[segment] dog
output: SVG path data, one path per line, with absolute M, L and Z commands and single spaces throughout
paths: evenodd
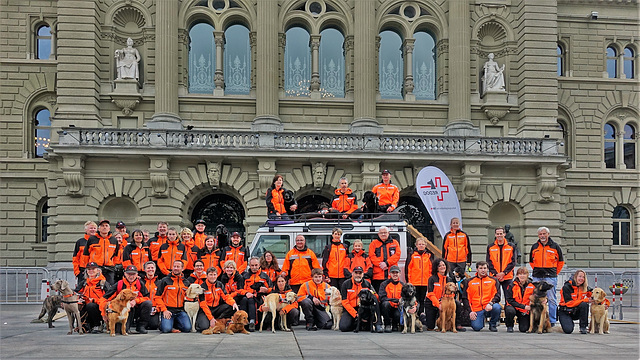
M 192 328 L 191 332 L 196 332 L 195 326 L 196 320 L 197 315 L 200 308 L 199 301 L 199 295 L 203 294 L 204 291 L 200 285 L 194 283 L 189 286 L 186 292 L 185 298 L 189 299 L 193 299 L 196 301 L 184 301 L 184 309 L 187 314 L 191 320 Z
M 378 203 L 378 199 L 375 194 L 371 191 L 370 190 L 363 193 L 363 205 L 361 208 L 362 212 L 366 214 L 375 214 L 379 212 Z M 376 215 L 367 215 L 370 217 Z
M 226 331 L 226 328 L 231 319 L 227 319 L 223 318 L 224 319 L 217 319 L 215 324 L 213 327 L 209 327 L 208 329 L 203 330 L 202 334 L 204 335 L 219 334 Z
M 216 228 L 215 233 L 217 241 L 217 247 L 220 249 L 225 249 L 223 248 L 229 245 L 229 235 L 228 230 L 225 226 L 224 224 L 218 224 Z
M 535 287 L 533 293 L 530 297 L 530 326 L 527 333 L 532 333 L 536 327 L 537 329 L 537 333 L 540 334 L 544 332 L 548 332 L 551 327 L 549 316 L 547 298 L 547 291 L 553 288 L 553 285 L 543 281 L 533 283 Z
M 62 301 L 62 296 L 58 295 L 51 295 L 46 298 L 43 302 L 42 309 L 40 314 L 36 320 L 42 319 L 45 314 L 47 314 L 47 322 L 49 328 L 56 328 L 52 323 L 56 314 L 57 314 L 57 310 L 61 307 Z M 33 321 L 38 322 L 40 321 Z
M 445 286 L 443 296 L 441 300 L 441 306 L 440 315 L 437 321 L 438 328 L 443 334 L 448 330 L 457 333 L 457 330 L 455 325 L 456 317 L 456 308 L 455 297 L 458 291 L 457 284 L 453 282 L 448 282 Z
M 66 334 L 71 336 L 76 328 L 73 324 L 77 324 L 77 330 L 79 334 L 83 334 L 84 331 L 78 305 L 78 297 L 71 288 L 66 280 L 58 279 L 51 287 L 52 290 L 57 291 L 62 295 L 62 305 L 67 315 L 69 323 L 70 331 Z
M 235 333 L 249 334 L 249 332 L 245 329 L 245 325 L 249 324 L 247 311 L 240 310 L 236 311 L 229 322 L 226 327 L 226 334 L 232 335 Z
M 127 337 L 126 325 L 131 307 L 130 301 L 136 299 L 137 295 L 136 293 L 129 289 L 124 289 L 112 300 L 111 300 L 107 306 L 107 327 L 110 332 L 110 336 L 115 337 L 116 326 L 119 322 L 121 325 L 121 334 Z
M 294 194 L 292 190 L 286 189 L 283 193 L 283 199 L 286 212 L 289 215 L 294 215 L 295 211 L 291 210 L 290 207 L 296 203 L 294 196 Z
M 592 297 L 591 295 L 592 302 L 590 306 L 591 316 L 591 321 L 589 327 L 589 332 L 593 335 L 596 331 L 600 334 L 609 334 L 609 329 L 608 310 L 606 307 L 606 294 L 604 290 L 600 288 L 596 287 L 592 292 Z
M 406 334 L 409 328 L 414 335 L 416 328 L 416 318 L 417 320 L 416 312 L 410 313 L 409 314 L 409 310 L 417 305 L 417 300 L 415 296 L 416 292 L 415 286 L 409 283 L 405 283 L 407 284 L 402 285 L 399 302 L 398 303 L 403 319 L 404 328 L 403 329 L 402 334 Z
M 327 288 L 325 292 L 328 298 L 327 312 L 330 312 L 333 318 L 333 323 L 332 330 L 337 331 L 339 330 L 339 323 L 343 313 L 344 309 L 342 305 L 342 297 L 339 289 L 333 286 Z
M 370 324 L 370 330 L 373 334 L 375 331 L 375 324 L 378 322 L 376 309 L 378 306 L 378 301 L 376 296 L 374 292 L 370 289 L 361 289 L 358 295 L 358 311 L 356 324 L 355 333 L 359 332 L 362 322 Z
M 262 332 L 265 319 L 268 313 L 272 313 L 271 326 L 272 332 L 276 333 L 275 326 L 276 317 L 280 317 L 281 321 L 281 330 L 287 331 L 291 331 L 287 325 L 287 318 L 285 313 L 284 317 L 279 315 L 280 310 L 281 310 L 286 306 L 295 302 L 297 299 L 296 293 L 290 291 L 285 294 L 285 301 L 281 301 L 280 294 L 274 293 L 270 294 L 263 298 L 264 300 L 264 305 L 268 306 L 269 310 L 264 312 L 263 311 L 259 332 Z

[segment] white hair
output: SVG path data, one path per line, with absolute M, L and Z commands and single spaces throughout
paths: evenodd
M 539 227 L 537 231 L 539 234 L 539 232 L 544 230 L 545 231 L 548 233 L 550 233 L 550 232 L 549 228 L 542 226 L 544 227 Z

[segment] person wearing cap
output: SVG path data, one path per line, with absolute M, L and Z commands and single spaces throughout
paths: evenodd
M 249 252 L 247 248 L 241 244 L 242 238 L 238 232 L 233 232 L 231 235 L 231 244 L 221 249 L 220 254 L 220 268 L 222 268 L 225 262 L 229 260 L 233 260 L 236 263 L 237 271 L 241 273 L 247 269 L 247 264 L 249 256 Z
M 137 229 L 133 231 L 132 236 L 133 241 L 124 248 L 123 255 L 123 261 L 122 263 L 125 268 L 132 265 L 138 268 L 140 277 L 144 277 L 146 275 L 144 269 L 144 264 L 150 260 L 150 254 L 149 249 L 144 242 L 144 238 L 142 230 Z
M 114 258 L 118 253 L 120 245 L 116 239 L 112 235 L 110 228 L 110 222 L 107 220 L 101 220 L 98 225 L 98 231 L 92 236 L 90 236 L 83 251 L 83 258 L 86 259 L 86 263 L 94 262 L 101 267 L 102 273 L 109 284 L 115 284 L 115 279 Z
M 329 289 L 330 285 L 323 281 L 323 269 L 315 268 L 311 271 L 312 280 L 305 282 L 300 288 L 298 292 L 298 302 L 303 311 L 306 323 L 306 330 L 313 331 L 320 329 L 329 329 L 333 326 L 333 322 L 326 310 L 328 302 L 326 291 Z
M 340 289 L 347 276 L 345 274 L 344 269 L 349 268 L 348 247 L 348 243 L 343 245 L 341 238 L 343 233 L 342 229 L 337 227 L 332 230 L 332 238 L 330 243 L 324 248 L 322 255 L 323 261 L 322 265 L 325 278 L 329 279 L 329 285 Z
M 200 249 L 204 247 L 204 243 L 206 238 L 207 238 L 207 234 L 205 234 L 206 224 L 206 222 L 202 219 L 198 219 L 194 224 L 194 228 L 195 230 L 193 236 L 194 241 L 194 245 L 198 247 L 198 249 Z
M 341 332 L 353 331 L 356 327 L 356 317 L 357 319 L 359 305 L 358 304 L 359 294 L 362 289 L 368 289 L 375 293 L 373 287 L 369 281 L 364 279 L 364 271 L 362 267 L 358 266 L 353 269 L 351 278 L 347 280 L 342 284 L 341 291 L 342 303 L 344 311 L 339 324 L 339 328 Z M 382 322 L 379 305 L 375 308 L 377 319 L 375 326 L 377 333 L 383 333 Z
M 288 252 L 285 257 L 282 269 L 282 273 L 288 276 L 292 290 L 297 293 L 299 290 L 302 284 L 312 279 L 311 274 L 312 269 L 321 267 L 314 252 L 306 246 L 306 239 L 302 234 L 298 234 L 295 239 L 295 247 Z
M 128 241 L 129 237 L 130 237 L 127 231 L 127 229 L 125 223 L 121 221 L 118 221 L 116 225 L 116 232 L 120 233 L 122 235 L 123 241 Z
M 267 190 L 265 198 L 267 209 L 267 214 L 269 219 L 288 219 L 287 210 L 285 206 L 284 193 L 286 190 L 283 186 L 283 176 L 276 174 L 273 179 L 271 186 Z M 290 211 L 294 211 L 298 208 L 294 198 L 294 203 L 289 208 Z
M 381 183 L 377 184 L 372 188 L 372 192 L 377 196 L 378 200 L 378 205 L 379 211 L 384 213 L 393 211 L 397 208 L 399 199 L 399 190 L 397 186 L 391 183 L 391 172 L 387 169 L 383 170 L 381 175 L 382 179 Z
M 187 262 L 187 254 L 185 245 L 180 242 L 176 229 L 172 227 L 168 229 L 166 242 L 160 246 L 157 262 L 160 271 L 164 276 L 168 276 L 170 274 L 172 265 L 176 260 L 181 260 L 185 265 Z
M 333 213 L 339 213 L 339 217 L 343 219 L 348 219 L 358 208 L 356 195 L 351 188 L 348 187 L 348 179 L 345 177 L 341 177 L 339 181 L 338 186 L 335 190 L 331 205 L 329 211 Z
M 384 323 L 384 332 L 389 333 L 393 331 L 398 331 L 398 327 L 400 323 L 400 316 L 399 301 L 401 297 L 401 291 L 404 284 L 400 279 L 400 268 L 396 265 L 394 265 L 389 268 L 390 278 L 381 283 L 379 294 L 381 312 Z M 410 311 L 416 312 L 417 306 L 414 304 Z
M 157 289 L 153 304 L 161 313 L 160 331 L 163 333 L 176 332 L 190 332 L 192 328 L 190 317 L 184 310 L 185 294 L 190 284 L 190 281 L 184 279 L 182 273 L 184 265 L 183 261 L 179 260 L 175 260 L 172 264 L 171 273 L 157 282 Z
M 151 256 L 152 261 L 156 262 L 157 267 L 156 271 L 158 271 L 158 276 L 162 275 L 159 268 L 158 263 L 159 251 L 161 246 L 165 243 L 167 239 L 168 223 L 163 221 L 159 221 L 157 225 L 157 231 L 153 237 L 149 239 L 147 244 L 150 250 Z
M 92 221 L 87 221 L 84 225 L 84 230 L 85 232 L 84 236 L 77 240 L 75 246 L 73 254 L 72 262 L 74 271 L 77 281 L 76 283 L 79 284 L 84 280 L 84 275 L 86 264 L 83 260 L 83 254 L 87 241 L 89 237 L 95 234 L 97 230 L 97 224 Z
M 385 226 L 380 226 L 377 237 L 369 244 L 369 255 L 373 268 L 373 272 L 372 283 L 377 291 L 383 281 L 389 278 L 389 274 L 388 269 L 394 265 L 398 265 L 401 255 L 401 249 L 398 241 L 390 237 L 389 229 Z
M 76 293 L 80 294 L 80 303 L 85 303 L 80 309 L 81 317 L 86 318 L 87 332 L 96 333 L 102 333 L 103 319 L 100 309 L 100 304 L 106 300 L 103 297 L 104 293 L 110 289 L 110 286 L 103 275 L 99 265 L 93 261 L 86 264 L 85 275 L 82 282 L 79 282 L 75 290 Z
M 152 303 L 150 300 L 150 294 L 143 281 L 140 281 L 137 267 L 133 265 L 128 265 L 124 272 L 124 277 L 108 290 L 103 296 L 106 300 L 101 307 L 102 313 L 105 318 L 109 310 L 109 302 L 116 298 L 123 289 L 128 289 L 135 293 L 137 297 L 129 302 L 130 310 L 126 326 L 128 332 L 134 320 L 136 320 L 136 331 L 140 334 L 147 334 L 146 327 L 149 321 L 152 308 Z

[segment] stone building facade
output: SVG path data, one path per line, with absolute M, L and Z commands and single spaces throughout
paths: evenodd
M 358 196 L 378 182 L 381 170 L 389 169 L 401 191 L 401 205 L 438 245 L 442 243 L 417 197 L 413 180 L 423 166 L 437 165 L 452 179 L 460 198 L 464 229 L 470 234 L 475 260 L 481 260 L 494 227 L 509 223 L 526 259 L 538 227 L 546 225 L 564 248 L 568 267 L 637 268 L 640 239 L 639 159 L 638 0 L 409 0 L 1 0 L 0 25 L 0 236 L 1 266 L 62 266 L 68 262 L 85 220 L 107 219 L 153 230 L 160 219 L 174 226 L 189 226 L 199 217 L 207 218 L 210 231 L 223 213 L 229 226 L 251 236 L 266 217 L 264 195 L 275 174 L 284 174 L 285 183 L 307 209 L 319 201 L 330 198 L 339 178 L 346 175 Z M 115 51 L 126 47 L 129 37 L 140 54 L 138 79 L 117 79 Z M 503 70 L 504 91 L 483 92 L 484 65 L 490 52 Z

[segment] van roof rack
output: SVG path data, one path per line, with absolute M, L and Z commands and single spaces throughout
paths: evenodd
M 325 229 L 337 227 L 344 229 L 353 229 L 354 224 L 363 225 L 375 226 L 379 223 L 400 222 L 406 222 L 402 213 L 395 212 L 386 214 L 374 213 L 361 213 L 358 219 L 338 219 L 324 218 L 322 214 L 313 213 L 297 214 L 292 216 L 288 219 L 281 219 L 277 220 L 269 219 L 261 227 L 268 227 L 271 229 L 276 226 L 294 224 L 301 225 L 304 229 L 315 230 Z

